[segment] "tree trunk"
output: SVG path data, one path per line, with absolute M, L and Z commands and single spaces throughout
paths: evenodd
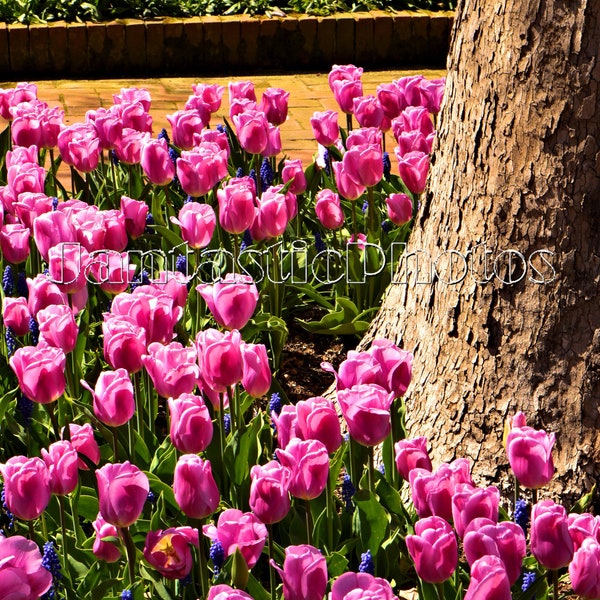
M 505 419 L 521 409 L 526 413 L 529 425 L 558 433 L 554 456 L 559 480 L 553 484 L 555 493 L 569 500 L 588 490 L 600 472 L 600 302 L 598 285 L 600 276 L 600 116 L 598 105 L 600 22 L 597 2 L 585 0 L 508 0 L 502 3 L 485 0 L 466 0 L 458 5 L 450 53 L 445 99 L 440 118 L 429 183 L 408 248 L 364 344 L 376 337 L 388 337 L 415 353 L 413 381 L 407 395 L 407 418 L 410 435 L 426 435 L 436 462 L 464 456 L 475 462 L 473 472 L 481 481 L 507 481 L 507 462 L 502 441 Z M 428 266 L 434 274 L 428 282 Z

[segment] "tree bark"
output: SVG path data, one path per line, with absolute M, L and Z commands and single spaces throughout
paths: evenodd
M 474 460 L 474 475 L 483 481 L 505 482 L 508 466 L 502 441 L 505 419 L 523 409 L 530 425 L 558 433 L 555 458 L 558 479 L 551 490 L 564 499 L 576 498 L 589 489 L 600 472 L 600 295 L 600 112 L 598 108 L 600 21 L 596 2 L 585 0 L 509 0 L 495 3 L 488 0 L 466 0 L 458 6 L 449 58 L 446 90 L 428 185 L 411 239 L 379 313 L 362 345 L 379 336 L 390 339 L 415 353 L 413 380 L 407 394 L 407 422 L 410 435 L 427 435 L 436 462 L 464 456 Z M 420 251 L 419 274 L 412 253 Z M 428 280 L 428 265 L 433 273 L 430 283 L 418 283 Z

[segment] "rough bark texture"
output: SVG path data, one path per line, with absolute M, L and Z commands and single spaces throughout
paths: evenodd
M 407 396 L 409 434 L 427 436 L 437 462 L 463 456 L 474 460 L 474 474 L 481 480 L 506 481 L 507 465 L 502 441 L 505 419 L 520 409 L 528 415 L 528 424 L 557 432 L 555 493 L 570 499 L 589 489 L 600 472 L 600 295 L 600 114 L 598 97 L 600 30 L 600 17 L 594 0 L 508 0 L 504 2 L 466 0 L 459 5 L 451 47 L 446 91 L 428 188 L 407 252 L 422 250 L 419 280 L 427 280 L 427 253 L 436 272 L 431 283 L 416 283 L 415 259 L 406 254 L 366 340 L 385 336 L 415 353 L 414 378 Z M 493 277 L 485 284 L 484 243 L 489 252 L 487 270 Z

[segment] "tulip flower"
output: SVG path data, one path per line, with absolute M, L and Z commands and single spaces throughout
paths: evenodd
M 268 140 L 269 124 L 264 113 L 257 110 L 249 110 L 233 116 L 233 120 L 241 147 L 246 151 L 252 154 L 261 154 L 267 146 Z
M 0 228 L 0 249 L 5 260 L 13 264 L 18 264 L 23 262 L 28 258 L 30 251 L 29 246 L 30 230 L 21 223 L 6 224 Z
M 309 545 L 292 546 L 285 548 L 285 558 L 282 570 L 274 561 L 270 562 L 280 575 L 283 582 L 283 600 L 323 600 L 327 585 L 328 577 L 326 559 L 318 549 Z
M 271 418 L 277 434 L 277 442 L 279 447 L 284 449 L 292 438 L 299 437 L 298 423 L 296 407 L 292 405 L 285 405 L 278 416 L 275 412 L 271 412 Z
M 149 488 L 149 481 L 147 476 L 137 467 L 127 461 L 123 463 L 108 463 L 96 471 L 100 512 L 105 521 L 119 528 L 126 528 L 133 524 L 140 516 L 148 496 Z
M 487 518 L 482 517 L 472 520 L 464 534 L 464 551 L 468 562 L 471 566 L 479 559 L 487 555 L 497 556 L 502 560 L 510 585 L 515 584 L 521 573 L 522 563 L 527 551 L 525 537 L 522 529 L 518 524 L 508 521 L 496 522 Z
M 47 449 L 41 449 L 42 458 L 48 468 L 50 476 L 50 488 L 52 493 L 59 495 L 65 495 L 70 493 L 76 488 L 78 481 L 78 456 L 77 451 L 69 441 L 58 441 L 51 444 Z
M 219 584 L 210 588 L 207 598 L 207 600 L 253 600 L 250 595 L 242 590 L 236 589 L 224 584 Z
M 121 88 L 120 93 L 118 94 L 113 94 L 113 101 L 115 105 L 123 105 L 139 103 L 142 107 L 144 111 L 149 111 L 151 104 L 151 96 L 149 91 L 144 88 L 131 87 L 129 88 Z
M 290 441 L 284 450 L 280 449 L 276 451 L 277 458 L 282 465 L 290 470 L 291 476 L 289 483 L 289 490 L 292 496 L 306 500 L 311 500 L 318 497 L 326 487 L 329 471 L 329 458 L 326 446 L 318 440 L 302 440 L 295 438 Z
M 178 178 L 185 193 L 193 197 L 204 196 L 212 189 L 227 175 L 227 152 L 221 149 L 218 144 L 211 142 L 203 142 L 198 146 L 194 147 L 192 151 L 183 151 L 177 160 L 176 165 Z
M 338 194 L 327 188 L 319 191 L 316 196 L 315 211 L 317 217 L 323 226 L 328 229 L 337 229 L 343 224 L 345 219 Z
M 170 438 L 176 449 L 183 453 L 193 454 L 201 452 L 207 448 L 213 436 L 213 426 L 209 411 L 201 397 L 193 394 L 183 394 L 177 398 L 169 398 L 168 403 L 170 414 Z
M 183 512 L 190 518 L 203 519 L 215 512 L 218 506 L 220 497 L 218 488 L 212 474 L 211 464 L 194 454 L 184 454 L 179 459 L 176 465 L 174 473 L 173 490 L 177 503 Z
M 376 600 L 396 600 L 396 597 L 389 582 L 383 578 L 375 577 L 367 573 L 360 573 L 346 572 L 335 580 L 331 588 L 328 600 L 357 600 L 361 599 Z
M 349 200 L 357 200 L 366 190 L 365 186 L 357 182 L 353 177 L 355 174 L 349 172 L 342 161 L 333 163 L 332 165 L 338 190 L 341 196 Z
M 254 465 L 250 472 L 251 483 L 250 492 L 250 508 L 263 523 L 270 524 L 281 521 L 288 513 L 290 509 L 289 487 L 291 476 L 290 470 L 276 461 L 271 461 L 265 465 Z
M 284 123 L 287 119 L 288 107 L 288 102 L 290 93 L 280 88 L 268 88 L 263 92 L 260 105 L 260 109 L 264 112 L 267 119 L 273 126 L 278 126 Z
M 241 348 L 243 371 L 241 383 L 248 394 L 253 397 L 258 398 L 267 393 L 270 388 L 272 379 L 270 366 L 266 348 L 264 344 L 241 343 Z
M 208 123 L 209 111 L 203 115 L 197 110 L 186 109 L 178 111 L 166 117 L 171 126 L 172 138 L 173 144 L 183 150 L 191 150 L 194 145 L 194 134 L 199 134 Z
M 414 563 L 417 573 L 422 580 L 429 583 L 440 583 L 450 578 L 456 568 L 458 561 L 458 546 L 455 534 L 449 523 L 440 517 L 432 516 L 418 521 L 415 525 L 415 534 L 406 536 L 406 543 L 408 551 Z
M 81 380 L 81 385 L 93 395 L 93 409 L 96 416 L 101 422 L 112 427 L 118 427 L 128 422 L 135 413 L 135 404 L 133 386 L 128 373 L 125 369 L 119 369 L 115 371 L 106 371 L 100 374 L 93 390 L 85 380 Z
M 452 513 L 454 526 L 459 537 L 462 538 L 470 522 L 477 518 L 483 517 L 489 519 L 494 522 L 498 521 L 499 506 L 500 494 L 498 489 L 494 486 L 483 488 L 474 487 L 468 484 L 458 484 L 455 489 L 452 499 Z
M 279 192 L 273 187 L 264 191 L 260 198 L 257 202 L 258 206 L 255 218 L 250 229 L 253 240 L 261 240 L 274 238 L 282 235 L 285 231 L 288 224 L 292 217 L 289 210 L 285 195 Z
M 171 222 L 177 224 L 181 229 L 182 238 L 190 247 L 195 249 L 207 247 L 211 240 L 216 224 L 216 217 L 214 211 L 210 205 L 196 202 L 190 202 L 184 205 L 180 210 L 177 218 L 171 216 Z
M 29 331 L 29 326 L 31 315 L 26 298 L 22 297 L 14 298 L 4 297 L 3 302 L 3 309 L 2 316 L 5 327 L 10 327 L 17 336 L 25 336 Z
M 106 362 L 115 370 L 123 368 L 132 374 L 141 370 L 143 366 L 142 356 L 146 354 L 146 332 L 144 328 L 139 326 L 132 318 L 120 315 L 105 314 L 102 326 L 103 338 L 103 352 Z
M 90 123 L 94 126 L 101 150 L 111 150 L 115 148 L 117 140 L 121 137 L 123 128 L 123 122 L 116 108 L 113 106 L 108 109 L 100 108 L 94 111 L 88 111 L 86 114 L 86 122 Z
M 297 159 L 295 160 L 285 160 L 282 172 L 282 180 L 284 184 L 289 184 L 288 190 L 292 193 L 296 195 L 304 193 L 306 191 L 307 185 L 306 177 L 303 169 L 301 160 Z
M 577 514 L 573 513 L 568 515 L 568 522 L 569 532 L 574 544 L 574 550 L 577 551 L 582 544 L 584 539 L 590 537 L 596 539 L 600 544 L 600 517 L 587 513 Z
M 427 109 L 421 106 L 409 106 L 405 108 L 392 125 L 395 130 L 399 132 L 416 130 L 427 136 L 434 132 L 434 128 L 430 113 Z M 418 103 L 421 103 L 420 92 L 415 90 L 419 96 Z
M 445 85 L 445 78 L 429 80 L 424 78 L 419 83 L 419 87 L 421 94 L 423 105 L 431 114 L 435 114 L 439 113 L 444 93 Z
M 252 225 L 255 218 L 256 209 L 255 200 L 256 192 L 252 181 L 249 177 L 234 181 L 230 180 L 228 184 L 217 191 L 217 195 L 219 207 L 219 222 L 222 228 L 229 233 L 236 234 L 241 234 Z
M 72 166 L 79 171 L 85 173 L 93 171 L 98 165 L 100 157 L 100 142 L 93 124 L 86 124 L 80 123 L 69 126 L 62 130 L 58 137 L 57 141 L 60 154 L 63 161 L 68 165 Z
M 132 199 L 126 196 L 121 196 L 120 209 L 125 218 L 126 233 L 133 239 L 136 239 L 144 233 L 146 226 L 146 218 L 149 211 L 148 206 L 145 201 Z
M 231 104 L 233 100 L 240 99 L 245 99 L 256 102 L 256 96 L 254 83 L 250 81 L 231 81 L 228 85 L 229 96 L 230 104 Z
M 216 525 L 203 525 L 203 534 L 214 541 L 218 540 L 222 546 L 226 557 L 232 555 L 239 549 L 249 569 L 252 569 L 260 557 L 262 553 L 268 533 L 266 526 L 252 513 L 244 513 L 237 509 L 227 509 L 221 513 Z
M 51 494 L 51 475 L 46 463 L 39 457 L 30 458 L 23 456 L 12 456 L 0 468 L 4 482 L 5 501 L 9 510 L 19 519 L 30 520 L 38 518 L 45 510 L 49 502 Z
M 295 433 L 300 439 L 307 440 L 313 439 L 318 440 L 324 444 L 327 450 L 328 454 L 332 454 L 341 446 L 342 440 L 341 430 L 339 417 L 331 400 L 321 397 L 315 397 L 297 402 L 295 408 L 296 418 Z M 278 427 L 278 439 L 280 434 L 280 428 Z
M 392 120 L 399 116 L 406 106 L 405 97 L 394 83 L 386 83 L 377 85 L 376 94 L 384 114 L 387 119 Z
M 353 65 L 334 65 L 328 76 L 328 83 L 336 101 L 343 112 L 348 114 L 352 112 L 353 106 L 353 98 L 363 96 L 362 79 L 363 68 L 358 68 Z
M 531 535 L 530 540 L 531 552 L 541 565 L 549 569 L 558 569 L 568 565 L 573 556 L 574 546 L 570 535 L 566 510 L 563 506 L 555 503 L 551 500 L 542 500 L 533 506 L 531 518 Z
M 198 334 L 196 342 L 202 379 L 209 387 L 218 392 L 224 392 L 227 388 L 241 381 L 243 376 L 243 362 L 241 348 L 241 334 L 236 330 L 222 334 L 215 330 L 206 330 Z
M 575 553 L 572 560 L 569 565 L 569 574 L 572 587 L 574 592 L 581 597 L 588 599 L 596 599 L 600 598 L 600 545 L 596 539 L 588 538 L 583 541 L 581 546 Z
M 537 430 L 524 425 L 512 427 L 506 439 L 506 451 L 511 468 L 520 484 L 526 487 L 536 489 L 547 485 L 553 477 L 554 469 L 552 450 L 555 440 L 554 433 L 549 434 L 542 430 Z
M 393 193 L 386 198 L 387 212 L 388 216 L 393 223 L 400 226 L 408 222 L 412 219 L 413 207 L 413 203 L 409 196 L 403 193 L 397 194 Z
M 9 361 L 11 367 L 18 379 L 20 390 L 30 399 L 43 405 L 57 400 L 63 393 L 66 387 L 65 373 L 66 357 L 62 349 L 45 346 L 26 346 L 18 349 Z
M 57 284 L 62 291 L 68 294 L 72 294 L 80 291 L 86 287 L 87 283 L 86 273 L 90 258 L 88 251 L 78 243 L 60 243 L 48 250 L 48 267 L 50 276 L 52 282 Z
M 310 122 L 313 132 L 316 141 L 323 146 L 328 147 L 334 145 L 339 137 L 338 112 L 331 110 L 321 112 L 315 112 L 311 118 Z
M 259 297 L 258 290 L 252 278 L 247 275 L 234 274 L 228 273 L 223 280 L 217 282 L 213 285 L 205 284 L 197 285 L 196 289 L 205 301 L 216 322 L 227 329 L 241 329 L 245 326 L 255 310 Z
M 407 389 L 412 377 L 412 366 L 413 356 L 411 352 L 402 349 L 396 346 L 393 342 L 383 339 L 377 339 L 373 341 L 368 352 L 373 356 L 379 365 L 382 381 L 381 385 L 389 391 L 394 393 L 397 398 L 403 396 Z
M 78 453 L 83 455 L 96 466 L 100 460 L 100 452 L 99 447 L 94 437 L 94 433 L 90 422 L 82 425 L 71 423 L 69 426 L 69 438 L 72 445 Z M 80 458 L 78 462 L 79 468 L 83 470 L 89 470 L 84 461 Z
M 501 559 L 496 556 L 484 556 L 473 563 L 471 567 L 471 579 L 464 600 L 477 600 L 480 598 L 499 600 L 511 600 L 512 596 L 510 589 L 510 583 L 506 573 L 505 566 Z
M 430 472 L 432 471 L 432 465 L 431 460 L 427 451 L 427 438 L 423 437 L 416 437 L 418 438 L 398 440 L 395 444 L 395 460 L 398 471 L 403 478 L 408 481 L 411 471 L 416 468 L 420 468 Z
M 144 173 L 153 184 L 159 186 L 165 186 L 173 180 L 175 173 L 175 167 L 170 157 L 168 146 L 165 139 L 153 139 L 146 141 L 141 150 L 140 162 Z
M 115 526 L 107 523 L 99 512 L 97 518 L 91 523 L 95 532 L 95 537 L 92 550 L 95 556 L 99 559 L 109 563 L 118 561 L 121 557 L 121 551 L 119 545 L 104 539 L 110 537 L 119 538 L 119 531 Z
M 423 152 L 414 151 L 408 153 L 403 156 L 397 156 L 399 172 L 402 181 L 411 193 L 416 194 L 421 194 L 425 188 L 429 167 L 429 155 Z
M 121 162 L 130 165 L 140 163 L 142 147 L 150 140 L 150 134 L 141 132 L 136 129 L 124 126 L 121 137 L 116 142 L 114 153 Z
M 355 97 L 353 100 L 353 113 L 360 127 L 380 127 L 384 118 L 384 114 L 382 106 L 376 96 L 372 95 L 365 95 L 367 96 Z
M 190 546 L 198 546 L 198 530 L 191 527 L 176 527 L 163 530 L 147 532 L 143 553 L 146 561 L 164 577 L 171 580 L 182 579 L 190 574 L 193 564 L 193 559 Z
M 2 584 L 2 595 L 8 599 L 38 599 L 51 588 L 53 581 L 52 575 L 43 563 L 39 548 L 35 542 L 18 535 L 8 537 L 0 536 L 0 580 Z
M 67 244 L 77 241 L 77 233 L 72 221 L 65 212 L 57 210 L 52 212 L 44 213 L 36 218 L 33 222 L 33 235 L 37 247 L 44 260 L 48 261 L 48 254 L 50 249 L 60 244 Z
M 213 113 L 217 112 L 220 108 L 225 87 L 218 84 L 210 84 L 198 83 L 191 86 L 195 96 L 201 98 L 209 107 L 210 112 Z
M 148 346 L 148 354 L 141 357 L 142 361 L 159 395 L 165 398 L 178 397 L 185 393 L 192 393 L 196 387 L 200 373 L 198 366 L 196 362 L 197 357 L 195 348 L 190 346 L 185 347 L 178 342 L 172 342 L 166 346 L 155 341 Z
M 40 334 L 40 339 L 44 340 L 49 346 L 61 348 L 66 355 L 74 349 L 77 341 L 78 331 L 78 327 L 71 308 L 63 304 L 59 304 L 45 308 L 39 311 L 36 317 L 38 322 Z
M 407 153 L 419 151 L 430 155 L 435 134 L 433 133 L 426 136 L 418 130 L 404 131 L 396 130 L 397 135 L 395 139 L 399 143 L 395 151 L 397 157 L 404 157 Z

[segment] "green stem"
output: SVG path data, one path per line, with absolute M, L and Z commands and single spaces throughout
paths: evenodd
M 532 489 L 532 506 L 538 503 L 538 493 L 537 489 Z
M 190 523 L 198 532 L 198 553 L 199 557 L 198 564 L 198 573 L 201 590 L 201 598 L 203 599 L 207 597 L 209 586 L 207 560 L 203 542 L 204 538 L 202 529 L 205 519 L 190 519 Z
M 552 572 L 553 594 L 553 600 L 558 600 L 559 596 L 559 580 L 558 571 L 559 570 L 555 569 L 550 572 Z
M 375 479 L 374 456 L 374 450 L 371 445 L 368 449 L 368 473 L 369 489 L 372 494 L 375 495 Z
M 116 427 L 111 427 L 112 436 L 113 456 L 113 462 L 118 462 L 118 440 L 117 431 Z
M 275 569 L 273 565 L 274 557 L 273 546 L 274 542 L 273 537 L 273 527 L 272 523 L 267 525 L 268 535 L 268 541 L 269 563 L 270 584 L 271 600 L 276 600 L 276 576 Z
M 233 248 L 234 252 L 233 259 L 233 265 L 232 265 L 234 275 L 237 271 L 237 268 L 240 251 L 240 247 L 239 238 L 238 234 L 233 234 Z
M 310 500 L 305 500 L 306 518 L 307 540 L 308 545 L 312 545 L 313 543 L 312 530 L 313 532 L 313 522 L 310 503 Z
M 352 115 L 351 113 L 347 113 L 346 116 L 347 127 L 347 131 L 349 134 L 352 130 Z
M 369 186 L 371 187 L 367 187 L 368 207 L 368 232 L 373 235 L 377 234 L 376 233 L 375 228 L 375 209 L 374 194 L 373 187 Z
M 56 439 L 60 439 L 60 431 L 58 421 L 55 412 L 54 407 L 54 403 L 49 403 L 45 405 L 52 425 L 54 433 Z
M 116 208 L 120 206 L 120 203 L 118 198 L 116 177 L 115 166 L 111 156 L 110 155 L 111 150 L 107 152 L 109 152 L 108 156 L 108 160 L 110 165 L 111 174 L 113 186 L 113 190 L 114 198 L 113 196 L 114 207 Z
M 398 440 L 397 424 L 396 423 L 398 415 L 398 404 L 399 400 L 397 398 L 392 402 L 391 409 L 391 444 L 390 442 L 391 450 L 391 460 L 390 464 L 392 465 L 391 474 L 391 481 L 392 485 L 395 489 L 399 489 L 399 473 L 395 466 L 395 445 Z
M 133 587 L 135 580 L 136 549 L 129 528 L 125 527 L 119 529 L 126 548 L 128 568 L 130 586 Z
M 235 405 L 235 401 L 231 386 L 228 386 L 225 393 L 227 395 L 229 402 L 230 424 L 230 430 L 233 435 L 237 430 L 239 416 L 237 412 L 237 408 Z
M 68 559 L 69 553 L 67 545 L 67 532 L 65 511 L 64 502 L 64 496 L 58 495 L 57 497 L 58 499 L 60 515 L 60 522 L 62 534 L 62 544 L 63 566 L 64 571 L 68 572 L 69 568 L 69 564 Z M 67 598 L 70 596 L 69 592 L 69 588 L 65 589 L 65 594 Z
M 328 545 L 327 549 L 329 552 L 333 552 L 333 499 L 334 493 L 333 486 L 334 482 L 332 480 L 330 471 L 328 475 L 327 485 L 326 492 L 326 510 L 327 532 L 327 539 Z
M 445 596 L 444 588 L 444 584 L 442 583 L 435 584 L 438 600 L 444 600 Z
M 224 402 L 224 395 L 220 393 L 219 396 L 219 410 L 220 432 L 219 436 L 220 450 L 220 459 L 222 474 L 222 480 L 221 484 L 223 490 L 224 489 L 226 480 L 225 459 L 224 461 L 225 447 L 225 437 Z

